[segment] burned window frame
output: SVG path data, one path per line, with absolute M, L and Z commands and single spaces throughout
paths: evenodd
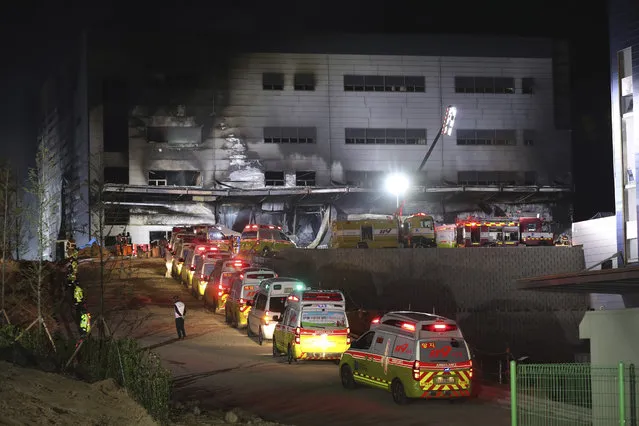
M 426 80 L 425 76 L 413 75 L 400 76 L 396 75 L 367 75 L 345 74 L 343 77 L 343 85 L 344 91 L 353 92 L 388 92 L 411 93 L 426 93 Z
M 352 145 L 428 145 L 427 138 L 427 129 L 407 128 L 345 128 L 345 144 Z

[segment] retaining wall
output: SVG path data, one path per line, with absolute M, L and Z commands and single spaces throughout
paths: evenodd
M 581 247 L 521 247 L 513 248 L 430 249 L 369 249 L 287 250 L 270 259 L 261 259 L 276 270 L 280 276 L 293 276 L 303 280 L 313 287 L 342 289 L 346 294 L 350 307 L 387 310 L 406 309 L 436 313 L 456 319 L 471 345 L 479 354 L 502 356 L 509 347 L 515 356 L 527 355 L 533 359 L 547 361 L 570 361 L 579 349 L 578 325 L 589 306 L 589 295 L 583 295 L 517 290 L 515 282 L 519 278 L 580 271 L 584 269 L 584 254 Z

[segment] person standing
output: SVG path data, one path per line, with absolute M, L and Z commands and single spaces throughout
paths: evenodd
M 186 336 L 184 324 L 184 317 L 186 312 L 186 308 L 184 302 L 180 301 L 179 296 L 174 296 L 174 309 L 176 328 L 178 336 L 178 339 L 184 339 Z

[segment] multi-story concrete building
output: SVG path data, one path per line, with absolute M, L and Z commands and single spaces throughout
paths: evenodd
M 322 212 L 355 213 L 393 213 L 396 200 L 385 193 L 381 182 L 391 171 L 409 174 L 413 187 L 406 195 L 406 210 L 428 210 L 446 222 L 458 215 L 479 211 L 496 215 L 525 210 L 552 216 L 548 205 L 559 206 L 568 221 L 571 168 L 568 53 L 565 45 L 548 40 L 445 36 L 357 36 L 302 38 L 292 42 L 252 42 L 250 49 L 232 45 L 212 59 L 201 59 L 201 49 L 182 39 L 149 43 L 138 38 L 125 42 L 90 34 L 84 54 L 87 63 L 86 122 L 92 170 L 102 170 L 111 205 L 105 219 L 119 231 L 126 226 L 136 242 L 145 243 L 176 223 L 218 221 L 237 228 L 250 219 L 281 222 L 294 234 L 315 234 Z M 447 104 L 456 106 L 458 113 L 453 134 L 441 138 L 422 171 L 417 170 L 440 127 Z M 172 41 L 181 49 L 168 47 Z
M 639 256 L 637 210 L 638 202 L 636 181 L 639 164 L 636 157 L 639 152 L 639 125 L 633 110 L 634 101 L 639 100 L 639 84 L 633 84 L 634 79 L 639 81 L 639 4 L 631 0 L 611 0 L 609 15 L 611 67 L 611 104 L 616 214 L 617 218 L 617 240 L 618 250 L 624 253 L 626 259 L 631 262 L 639 262 Z

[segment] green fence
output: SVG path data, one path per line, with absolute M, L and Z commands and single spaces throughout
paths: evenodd
M 634 364 L 626 365 L 620 363 L 616 366 L 593 366 L 589 364 L 523 364 L 519 365 L 512 361 L 510 365 L 511 407 L 512 426 L 578 426 L 582 425 L 603 426 L 614 426 L 618 425 L 637 426 L 637 379 Z

